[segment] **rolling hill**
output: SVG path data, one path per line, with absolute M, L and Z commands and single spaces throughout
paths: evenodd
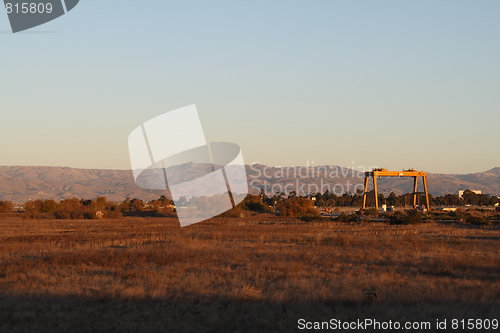
M 168 190 L 148 190 L 137 187 L 131 170 L 80 169 L 65 167 L 0 166 L 0 200 L 8 200 L 20 203 L 35 199 L 53 199 L 58 200 L 75 197 L 89 199 L 93 199 L 99 196 L 105 196 L 111 201 L 123 201 L 126 197 L 148 200 L 155 199 L 162 195 L 169 195 Z M 343 191 L 348 190 L 352 192 L 356 188 L 362 188 L 363 174 L 356 171 L 335 166 L 295 167 L 284 168 L 261 165 L 246 166 L 249 191 L 255 193 L 261 188 L 266 188 L 268 193 L 284 190 L 291 191 L 297 191 L 299 195 L 312 191 L 319 191 L 323 192 L 328 189 L 339 194 Z M 469 174 L 428 174 L 429 190 L 432 195 L 442 195 L 448 193 L 456 193 L 460 190 L 468 189 L 481 191 L 488 194 L 500 195 L 500 166 L 484 172 Z M 386 195 L 392 191 L 398 194 L 412 191 L 412 180 L 404 178 L 384 178 L 379 181 L 379 188 Z M 187 177 L 191 179 L 201 172 L 206 169 L 194 164 L 183 165 L 182 173 L 178 178 Z M 423 188 L 420 182 L 419 189 Z

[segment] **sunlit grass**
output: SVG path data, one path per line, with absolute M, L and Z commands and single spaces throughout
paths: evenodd
M 0 286 L 2 294 L 47 294 L 60 296 L 79 295 L 99 299 L 139 299 L 162 298 L 202 301 L 221 299 L 261 300 L 284 303 L 332 300 L 362 302 L 366 292 L 377 292 L 379 302 L 432 302 L 467 300 L 496 301 L 500 295 L 500 230 L 491 226 L 482 228 L 459 225 L 426 224 L 411 226 L 390 226 L 378 223 L 356 224 L 337 224 L 329 222 L 305 223 L 299 220 L 282 218 L 216 219 L 181 229 L 175 219 L 151 219 L 130 218 L 117 220 L 62 221 L 58 220 L 1 220 L 0 241 Z

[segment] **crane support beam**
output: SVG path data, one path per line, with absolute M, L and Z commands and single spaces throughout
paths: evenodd
M 425 174 L 423 177 L 424 189 L 426 200 L 426 205 L 429 212 L 430 205 L 429 203 L 428 188 L 427 181 L 427 177 Z
M 417 196 L 418 180 L 418 176 L 416 176 L 412 178 L 414 178 L 414 182 L 413 197 L 413 206 L 416 207 L 417 201 Z
M 364 189 L 363 202 L 363 209 L 365 209 L 366 205 L 366 197 L 367 193 L 366 190 L 368 186 L 368 179 L 370 178 L 366 177 L 365 176 L 364 187 L 365 191 Z
M 377 210 L 379 207 L 378 202 L 378 198 L 377 177 L 411 177 L 414 179 L 413 190 L 413 204 L 416 208 L 417 193 L 418 181 L 418 177 L 422 177 L 424 187 L 426 202 L 427 211 L 430 209 L 427 181 L 427 176 L 426 172 L 417 171 L 413 169 L 406 170 L 400 171 L 388 171 L 385 169 L 374 169 L 374 170 L 365 172 L 364 190 L 363 201 L 363 209 L 367 208 L 366 207 L 366 200 L 368 185 L 368 181 L 371 176 L 373 181 L 375 196 L 375 206 Z

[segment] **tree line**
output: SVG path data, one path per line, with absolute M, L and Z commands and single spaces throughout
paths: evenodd
M 80 199 L 74 198 L 57 201 L 51 199 L 45 200 L 32 200 L 25 203 L 23 213 L 25 218 L 85 219 L 112 218 L 119 218 L 123 216 L 157 216 L 176 217 L 174 202 L 164 196 L 155 200 L 145 201 L 135 198 L 127 198 L 119 203 L 107 201 L 106 197 L 99 197 L 93 200 Z M 294 191 L 288 194 L 282 193 L 277 193 L 272 196 L 267 196 L 264 191 L 257 195 L 250 194 L 236 207 L 229 211 L 222 214 L 223 217 L 241 217 L 245 212 L 277 214 L 283 216 L 297 216 L 306 218 L 317 216 L 318 212 L 317 208 L 350 206 L 355 207 L 361 207 L 363 202 L 363 195 L 359 193 L 354 194 L 346 193 L 340 196 L 329 192 L 313 194 L 309 196 L 298 196 Z M 466 190 L 461 198 L 456 194 L 447 194 L 443 196 L 435 196 L 429 195 L 430 206 L 494 206 L 500 202 L 499 197 L 479 194 Z M 379 203 L 385 203 L 390 206 L 413 206 L 413 193 L 407 193 L 399 196 L 392 192 L 386 197 L 379 193 Z M 0 214 L 11 213 L 14 209 L 13 203 L 9 201 L 0 201 Z M 374 190 L 367 194 L 367 206 L 375 206 Z M 420 195 L 420 203 L 424 203 L 423 195 Z
M 65 199 L 58 202 L 51 199 L 44 200 L 38 199 L 26 202 L 22 211 L 23 216 L 30 219 L 43 218 L 68 219 L 88 219 L 111 218 L 119 218 L 125 215 L 148 215 L 169 216 L 174 212 L 173 201 L 163 196 L 159 198 L 148 202 L 136 198 L 132 199 L 128 198 L 121 203 L 111 202 L 104 197 L 99 197 L 93 200 L 80 199 L 76 198 Z M 14 209 L 13 203 L 9 201 L 0 201 L 0 213 L 11 213 Z
M 500 200 L 497 196 L 489 196 L 485 194 L 477 194 L 467 189 L 460 198 L 457 194 L 448 194 L 441 196 L 433 196 L 429 194 L 429 201 L 431 206 L 464 206 L 468 205 L 481 206 L 495 206 Z M 319 193 L 313 195 L 316 205 L 322 207 L 331 207 L 346 206 L 361 207 L 363 203 L 363 197 L 362 193 L 353 194 L 345 193 L 341 197 L 327 191 L 323 194 Z M 399 195 L 392 192 L 386 197 L 380 193 L 378 195 L 379 204 L 383 203 L 389 206 L 413 206 L 413 193 L 408 193 Z M 367 206 L 375 206 L 375 199 L 374 190 L 367 193 Z M 425 194 L 417 194 L 417 204 L 425 203 Z

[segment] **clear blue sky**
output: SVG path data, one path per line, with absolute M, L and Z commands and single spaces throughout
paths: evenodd
M 411 168 L 440 173 L 473 173 L 500 166 L 499 142 L 500 108 L 500 1 L 188 1 L 81 0 L 79 5 L 62 17 L 25 33 L 11 34 L 7 14 L 0 13 L 0 165 L 43 165 L 117 169 L 130 169 L 127 144 L 128 135 L 136 126 L 162 113 L 196 103 L 208 141 L 229 141 L 241 145 L 246 163 L 258 162 L 271 165 L 329 164 L 347 166 L 377 166 L 397 170 Z

